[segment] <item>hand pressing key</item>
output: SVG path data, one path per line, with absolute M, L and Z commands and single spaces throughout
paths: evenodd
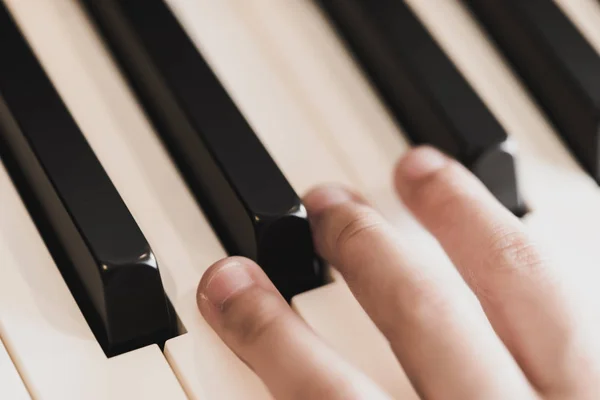
M 317 251 L 340 272 L 361 305 L 386 337 L 417 392 L 424 399 L 600 399 L 600 356 L 596 343 L 598 336 L 578 312 L 578 307 L 563 286 L 557 271 L 553 270 L 530 240 L 521 222 L 497 202 L 479 181 L 458 163 L 431 148 L 423 147 L 410 151 L 398 164 L 395 181 L 400 198 L 425 227 L 436 237 L 480 303 L 474 303 L 466 285 L 441 278 L 432 270 L 418 269 L 410 264 L 400 241 L 393 228 L 357 195 L 336 187 L 323 187 L 312 190 L 304 199 L 312 223 Z M 228 346 L 258 374 L 276 399 L 384 399 L 388 396 L 366 377 L 344 361 L 321 341 L 289 307 L 259 267 L 250 260 L 233 257 L 215 263 L 205 274 L 198 288 L 198 305 L 203 315 Z

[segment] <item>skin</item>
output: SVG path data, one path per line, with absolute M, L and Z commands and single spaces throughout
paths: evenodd
M 461 275 L 448 273 L 414 263 L 418 258 L 386 221 L 358 195 L 337 186 L 317 187 L 305 196 L 304 201 L 311 220 L 317 251 L 341 273 L 356 298 L 387 339 L 418 394 L 425 399 L 600 399 L 600 354 L 592 325 L 578 312 L 578 306 L 560 276 L 530 239 L 522 223 L 503 207 L 467 169 L 432 148 L 420 147 L 411 151 L 398 163 L 395 173 L 395 184 L 399 197 L 425 228 L 436 237 Z M 387 399 L 387 395 L 372 382 L 335 353 L 292 311 L 260 268 L 252 261 L 239 257 L 231 257 L 214 263 L 203 277 L 198 288 L 198 306 L 204 317 L 229 347 L 257 373 L 276 399 Z

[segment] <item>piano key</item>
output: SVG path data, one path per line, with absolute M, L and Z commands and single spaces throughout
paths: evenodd
M 427 143 L 440 148 L 470 168 L 505 206 L 516 214 L 525 212 L 518 186 L 513 149 L 503 128 L 425 29 L 404 2 L 395 0 L 361 1 L 320 0 L 321 5 L 351 49 L 412 141 L 418 144 Z
M 393 398 L 402 399 L 419 399 L 385 338 L 358 303 L 344 282 L 335 282 L 323 287 L 295 296 L 292 300 L 292 307 L 333 349 L 346 356 L 349 362 L 358 367 Z
M 23 400 L 27 400 L 31 399 L 27 390 L 18 372 L 1 340 L 0 341 L 0 398 L 6 399 Z
M 269 107 L 278 107 L 278 115 L 287 109 L 292 109 L 300 116 L 279 130 L 288 133 L 302 120 L 305 138 L 314 132 L 316 136 L 313 147 L 318 148 L 325 146 L 331 150 L 331 154 L 353 179 L 353 187 L 360 191 L 390 219 L 396 218 L 399 205 L 390 180 L 393 167 L 401 155 L 410 148 L 400 129 L 382 106 L 368 83 L 355 67 L 335 36 L 331 34 L 328 24 L 311 2 L 285 2 L 273 4 L 267 1 L 258 1 L 241 9 L 250 30 L 244 35 L 261 44 L 258 57 L 269 71 L 268 76 L 273 80 L 280 79 L 284 88 L 295 100 L 291 105 L 279 99 Z M 339 177 L 325 181 L 349 184 Z M 274 138 L 262 137 L 267 147 Z M 233 62 L 223 62 L 219 70 L 223 70 Z M 250 62 L 248 57 L 235 62 L 243 62 L 245 66 Z M 279 154 L 274 150 L 275 157 Z
M 169 0 L 168 3 L 190 37 L 206 58 L 236 104 L 254 128 L 256 133 L 297 192 L 304 193 L 316 184 L 336 182 L 357 189 L 359 184 L 352 164 L 341 164 L 338 155 L 340 149 L 323 140 L 323 134 L 328 130 L 322 126 L 307 123 L 306 117 L 301 111 L 306 105 L 305 99 L 298 95 L 299 87 L 290 87 L 289 82 L 278 74 L 269 61 L 270 54 L 265 54 L 265 38 L 255 35 L 246 16 L 249 10 L 240 7 L 251 4 L 232 1 L 215 2 L 208 0 L 189 1 Z M 254 2 L 257 7 L 265 2 Z
M 22 196 L 28 198 L 28 205 L 35 213 L 48 245 L 54 253 L 65 254 L 70 260 L 59 265 L 65 275 L 72 273 L 69 261 L 73 265 L 86 293 L 70 288 L 76 295 L 85 297 L 82 302 L 91 302 L 93 310 L 84 309 L 94 320 L 99 317 L 103 323 L 98 336 L 107 353 L 112 355 L 151 343 L 161 343 L 174 334 L 168 307 L 154 256 L 148 244 L 90 148 L 5 8 L 0 6 L 0 42 L 7 56 L 0 66 L 0 136 L 5 146 L 4 161 L 19 184 Z
M 198 312 L 195 297 L 196 287 L 204 271 L 214 262 L 227 255 L 189 190 L 127 85 L 84 12 L 77 3 L 70 0 L 37 1 L 15 3 L 21 10 L 23 25 L 29 40 L 64 101 L 148 240 L 161 266 L 161 274 L 166 291 L 180 320 L 183 334 L 167 341 L 165 348 L 168 363 L 184 388 L 188 398 L 197 399 L 211 398 L 228 399 L 265 399 L 270 398 L 267 390 L 255 374 L 228 349 Z M 145 365 L 141 362 L 136 366 L 129 364 L 132 370 L 146 371 Z M 128 356 L 133 353 L 128 353 L 109 360 Z M 163 393 L 162 398 L 173 397 Z
M 141 0 L 124 2 L 105 2 L 83 1 L 99 27 L 128 77 L 187 181 L 206 213 L 229 253 L 243 255 L 258 261 L 279 290 L 288 300 L 294 295 L 323 284 L 324 270 L 319 259 L 315 256 L 306 212 L 300 200 L 205 61 L 163 0 Z
M 156 344 L 107 359 L 67 287 L 27 212 L 5 169 L 0 164 L 0 253 L 2 261 L 0 265 L 0 336 L 30 393 L 33 398 L 75 400 L 84 399 L 129 399 L 133 398 L 156 399 L 185 399 L 185 395 Z M 26 3 L 31 5 L 30 13 L 38 12 L 32 1 Z M 20 2 L 23 9 L 27 8 L 24 2 Z
M 598 112 L 600 108 L 600 80 L 595 72 L 600 69 L 600 56 L 580 32 L 577 27 L 561 10 L 555 2 L 545 0 L 492 2 L 475 0 L 464 0 L 464 4 L 475 14 L 530 90 L 582 165 L 596 180 L 600 182 L 600 167 L 598 149 Z

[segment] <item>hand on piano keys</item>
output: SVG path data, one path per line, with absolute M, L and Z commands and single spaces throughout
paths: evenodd
M 596 238 L 600 232 L 599 191 L 595 169 L 597 130 L 589 129 L 597 107 L 592 74 L 577 65 L 595 66 L 600 50 L 600 5 L 593 0 L 532 1 L 539 14 L 506 1 L 506 7 L 544 34 L 535 35 L 521 26 L 522 40 L 534 37 L 545 52 L 535 52 L 536 61 L 553 66 L 558 88 L 584 106 L 579 116 L 557 109 L 561 96 L 537 90 L 544 77 L 531 74 L 532 62 L 513 54 L 496 21 L 486 20 L 474 1 L 437 0 L 436 6 L 417 0 L 378 0 L 379 10 L 364 9 L 353 39 L 329 0 L 312 1 L 160 0 L 111 2 L 63 0 L 2 0 L 0 7 L 9 12 L 56 91 L 55 97 L 109 180 L 153 252 L 162 282 L 140 300 L 161 299 L 163 287 L 177 332 L 147 336 L 140 324 L 128 325 L 140 339 L 110 346 L 101 335 L 110 333 L 115 320 L 93 316 L 106 310 L 66 278 L 62 259 L 56 256 L 52 234 L 40 232 L 40 218 L 27 207 L 28 194 L 10 183 L 22 170 L 3 155 L 7 170 L 0 168 L 0 336 L 7 356 L 0 355 L 0 399 L 160 398 L 263 399 L 271 397 L 265 385 L 221 340 L 199 314 L 195 299 L 197 285 L 208 266 L 230 254 L 248 255 L 258 260 L 290 301 L 294 310 L 339 356 L 395 398 L 416 398 L 415 392 L 384 337 L 366 315 L 338 273 L 323 280 L 321 265 L 308 246 L 304 211 L 295 196 L 320 183 L 337 182 L 363 194 L 403 238 L 403 245 L 418 257 L 414 264 L 448 272 L 453 266 L 435 240 L 397 199 L 390 177 L 397 161 L 409 148 L 408 141 L 435 145 L 465 164 L 507 208 L 522 219 L 543 247 L 549 248 L 563 271 L 587 300 L 581 312 L 596 314 L 600 299 L 595 292 Z M 263 232 L 251 216 L 265 222 L 265 210 L 274 209 L 259 196 L 275 186 L 279 205 L 287 205 L 301 228 L 269 236 L 277 249 L 287 246 L 303 255 L 298 270 L 303 281 L 280 265 L 287 254 L 256 242 Z M 8 132 L 10 116 L 51 132 L 56 121 L 38 105 L 35 119 L 0 89 L 0 137 Z M 391 54 L 386 69 L 355 44 L 363 35 L 376 37 L 371 43 Z M 403 19 L 414 41 L 406 43 L 385 19 L 385 9 Z M 394 92 L 397 77 L 414 84 L 416 92 Z M 19 66 L 22 82 L 4 76 L 13 86 L 33 82 Z M 2 46 L 3 60 L 10 69 L 11 46 Z M 556 37 L 547 31 L 557 18 L 562 28 Z M 95 254 L 94 241 L 89 244 L 73 248 Z M 133 295 L 123 298 L 132 307 L 114 310 L 133 313 Z M 202 164 L 207 150 L 218 168 Z M 230 192 L 218 192 L 224 176 Z M 199 132 L 204 142 L 185 141 Z M 285 239 L 299 231 L 300 243 Z M 75 187 L 93 193 L 94 184 Z M 353 0 L 355 10 L 368 2 Z M 57 244 L 68 247 L 72 242 L 64 239 Z M 102 4 L 120 4 L 103 11 Z M 243 134 L 245 141 L 227 140 Z M 2 41 L 8 25 L 0 27 Z M 31 96 L 41 89 L 32 84 Z M 235 237 L 238 227 L 247 234 Z M 165 307 L 155 301 L 156 311 Z M 428 60 L 438 60 L 431 69 Z

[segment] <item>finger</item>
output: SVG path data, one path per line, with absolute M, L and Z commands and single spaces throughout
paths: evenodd
M 276 399 L 388 399 L 374 383 L 348 365 L 320 340 L 291 309 L 260 268 L 252 261 L 239 257 L 233 257 L 218 262 L 205 272 L 198 289 L 198 306 L 204 317 L 229 347 L 256 372 Z
M 574 390 L 572 386 L 583 382 L 592 383 L 598 369 L 586 354 L 588 341 L 583 340 L 583 325 L 579 323 L 576 308 L 571 306 L 555 270 L 551 269 L 529 237 L 520 221 L 496 201 L 479 180 L 458 163 L 451 160 L 432 148 L 425 147 L 411 151 L 398 165 L 395 180 L 398 193 L 410 210 L 439 241 L 466 281 L 477 295 L 491 323 L 531 380 L 542 393 L 562 393 Z
M 419 257 L 372 208 L 356 200 L 356 196 L 337 187 L 325 187 L 314 190 L 305 197 L 304 202 L 312 222 L 316 246 L 320 254 L 338 269 L 357 299 L 388 340 L 416 390 L 425 398 L 449 398 L 472 399 L 513 398 L 526 399 L 532 397 L 532 390 L 522 373 L 504 346 L 496 336 L 476 301 L 460 277 L 450 268 L 443 270 L 430 265 L 419 264 Z

